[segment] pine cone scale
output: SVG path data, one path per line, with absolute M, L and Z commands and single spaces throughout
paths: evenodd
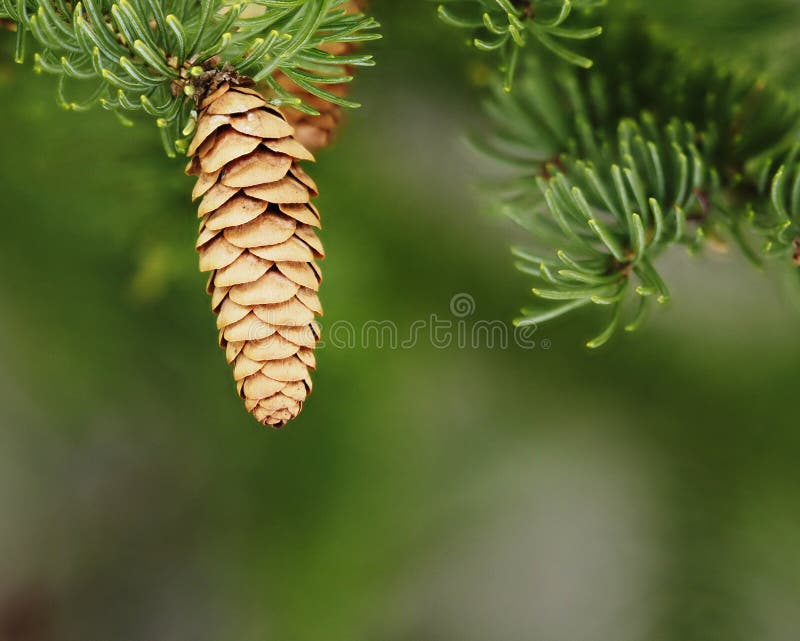
M 292 158 L 288 155 L 265 150 L 259 150 L 254 153 L 237 159 L 230 163 L 222 180 L 224 185 L 235 188 L 246 188 L 276 182 L 285 176 L 292 163 Z
M 294 136 L 292 127 L 283 119 L 266 111 L 262 111 L 252 112 L 230 118 L 230 124 L 234 129 L 243 134 L 264 138 L 279 139 Z
M 312 154 L 294 139 L 292 126 L 254 90 L 226 84 L 219 87 L 202 102 L 194 141 L 190 146 L 192 161 L 186 171 L 198 176 L 192 198 L 200 199 L 197 216 L 201 219 L 197 245 L 201 270 L 211 272 L 208 285 L 220 341 L 245 407 L 263 424 L 281 427 L 298 415 L 312 388 L 310 371 L 317 368 L 313 350 L 320 337 L 315 317 L 323 312 L 317 295 L 322 279 L 315 261 L 325 253 L 314 229 L 320 227 L 319 214 L 310 202 L 317 193 L 316 185 L 297 163 L 302 160 L 313 160 Z
M 213 212 L 226 203 L 240 191 L 234 188 L 228 187 L 221 183 L 216 183 L 204 196 L 198 208 L 198 217 L 201 218 Z
M 281 203 L 281 210 L 287 213 L 285 207 L 292 204 L 304 204 L 310 201 L 310 195 L 307 187 L 292 177 L 287 177 L 276 182 L 269 184 L 265 184 L 245 189 L 245 193 L 250 196 L 264 200 Z

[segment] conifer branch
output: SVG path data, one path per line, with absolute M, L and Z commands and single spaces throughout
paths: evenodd
M 670 297 L 665 281 L 657 270 L 657 258 L 673 244 L 698 252 L 709 240 L 734 242 L 757 265 L 770 256 L 782 256 L 800 265 L 800 106 L 792 97 L 760 78 L 679 52 L 655 37 L 637 20 L 616 25 L 615 36 L 602 39 L 592 52 L 597 64 L 591 73 L 565 65 L 558 67 L 529 54 L 514 92 L 509 96 L 499 79 L 487 107 L 493 126 L 490 134 L 477 141 L 479 147 L 511 168 L 513 178 L 490 189 L 493 202 L 533 234 L 533 248 L 515 248 L 519 268 L 538 280 L 533 292 L 542 303 L 524 312 L 519 324 L 542 323 L 591 304 L 608 310 L 606 327 L 587 345 L 599 348 L 620 328 L 637 330 L 652 302 L 665 303 Z M 763 236 L 762 248 L 751 247 L 756 234 Z
M 592 67 L 593 61 L 565 43 L 595 38 L 602 33 L 602 26 L 572 26 L 569 19 L 577 13 L 588 16 L 591 9 L 604 5 L 606 0 L 439 0 L 438 16 L 447 25 L 471 31 L 470 44 L 482 52 L 499 52 L 501 68 L 504 74 L 504 85 L 506 92 L 511 90 L 518 65 L 521 50 L 533 39 L 544 48 L 572 64 L 585 68 Z
M 59 76 L 58 102 L 67 109 L 84 110 L 97 103 L 117 113 L 125 123 L 129 112 L 144 112 L 155 118 L 168 154 L 183 153 L 195 125 L 196 100 L 220 82 L 262 83 L 269 91 L 273 105 L 290 105 L 313 114 L 316 110 L 302 103 L 291 90 L 273 79 L 278 71 L 291 80 L 294 87 L 349 108 L 358 104 L 326 91 L 326 84 L 347 82 L 352 78 L 345 68 L 372 66 L 372 57 L 366 54 L 338 56 L 320 49 L 329 43 L 369 41 L 379 37 L 377 21 L 362 14 L 351 14 L 342 9 L 347 0 L 246 0 L 238 5 L 222 0 L 118 0 L 84 0 L 74 3 L 63 0 L 0 0 L 0 16 L 17 24 L 17 60 L 22 63 L 29 48 L 34 50 L 34 68 Z

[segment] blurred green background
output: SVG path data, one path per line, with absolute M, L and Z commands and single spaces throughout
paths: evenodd
M 537 349 L 438 349 L 424 341 L 412 349 L 321 349 L 314 393 L 301 418 L 283 433 L 260 430 L 242 408 L 221 352 L 193 247 L 196 224 L 181 163 L 164 158 L 155 129 L 147 122 L 125 130 L 108 112 L 65 113 L 55 104 L 53 80 L 12 64 L 13 35 L 0 33 L 0 266 L 2 274 L 0 375 L 0 641 L 463 641 L 797 641 L 800 628 L 800 428 L 796 403 L 800 344 L 791 282 L 752 269 L 736 253 L 665 257 L 674 303 L 637 335 L 622 337 L 597 354 L 582 347 L 598 320 L 591 314 L 537 330 Z M 433 314 L 451 319 L 450 300 L 462 291 L 473 297 L 477 309 L 469 320 L 510 319 L 529 298 L 529 282 L 513 269 L 507 246 L 521 237 L 509 222 L 487 215 L 473 186 L 494 168 L 468 150 L 463 136 L 480 123 L 480 61 L 465 50 L 462 35 L 435 22 L 435 5 L 420 1 L 374 0 L 386 37 L 373 47 L 380 66 L 361 75 L 355 91 L 365 107 L 352 115 L 339 142 L 314 165 L 324 219 L 326 323 L 391 320 L 402 329 Z M 795 90 L 800 86 L 800 3 L 789 0 L 705 2 L 640 2 L 677 39 L 714 42 L 718 55 L 745 59 Z

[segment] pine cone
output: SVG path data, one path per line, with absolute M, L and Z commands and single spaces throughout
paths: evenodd
M 312 387 L 309 370 L 315 369 L 314 349 L 320 335 L 314 316 L 323 312 L 317 295 L 322 276 L 314 260 L 323 257 L 323 249 L 314 229 L 320 227 L 319 213 L 309 200 L 319 194 L 313 180 L 299 167 L 298 160 L 313 160 L 313 156 L 295 138 L 293 130 L 279 111 L 269 106 L 256 90 L 224 83 L 201 103 L 196 133 L 188 152 L 193 157 L 186 172 L 198 176 L 192 199 L 202 198 L 197 215 L 202 219 L 197 243 L 201 271 L 211 271 L 208 287 L 220 332 L 219 340 L 232 367 L 240 396 L 259 422 L 279 428 L 298 415 Z
M 298 87 L 283 74 L 277 74 L 276 79 L 283 88 L 291 92 L 305 104 L 320 112 L 317 116 L 311 115 L 295 109 L 286 109 L 286 118 L 295 130 L 297 140 L 309 149 L 316 151 L 330 145 L 333 141 L 343 117 L 343 111 L 341 107 Z M 325 90 L 339 97 L 343 97 L 347 95 L 348 88 L 346 84 L 326 85 Z
M 319 112 L 318 116 L 310 115 L 294 109 L 287 110 L 286 118 L 295 130 L 297 140 L 309 149 L 315 151 L 330 146 L 343 117 L 343 111 L 341 107 L 316 96 L 305 90 L 298 87 L 283 74 L 277 73 L 276 80 L 283 88 L 292 93 L 304 103 Z M 345 43 L 324 44 L 321 49 L 328 53 L 339 56 L 352 54 L 358 47 L 358 43 Z M 348 92 L 348 83 L 325 85 L 325 90 L 339 97 L 345 97 Z M 342 7 L 349 14 L 363 12 L 364 0 L 351 0 Z

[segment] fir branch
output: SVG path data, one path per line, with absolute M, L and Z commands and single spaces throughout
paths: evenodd
M 532 290 L 541 300 L 575 300 L 576 306 L 549 307 L 527 310 L 518 323 L 527 324 L 557 317 L 577 307 L 592 304 L 609 309 L 607 326 L 589 346 L 598 347 L 606 342 L 623 319 L 623 313 L 632 296 L 644 299 L 637 306 L 638 317 L 653 299 L 662 305 L 670 299 L 669 291 L 654 266 L 656 259 L 672 245 L 694 246 L 703 241 L 702 229 L 712 224 L 703 201 L 719 190 L 719 176 L 703 161 L 703 151 L 696 147 L 697 134 L 692 125 L 675 120 L 659 131 L 649 113 L 640 121 L 622 120 L 615 140 L 596 139 L 595 152 L 585 157 L 564 155 L 555 162 L 545 164 L 536 183 L 543 202 L 535 211 L 531 230 L 537 239 L 548 239 L 543 245 L 557 248 L 552 259 L 543 260 L 524 250 L 516 250 L 521 271 L 534 275 L 542 283 Z M 638 326 L 635 317 L 627 325 Z
M 532 37 L 544 48 L 572 64 L 585 68 L 592 67 L 592 61 L 564 42 L 593 39 L 602 33 L 602 26 L 568 26 L 568 21 L 574 13 L 589 14 L 588 10 L 604 5 L 606 0 L 439 0 L 438 16 L 447 25 L 471 31 L 470 44 L 480 51 L 499 53 L 506 92 L 511 90 L 516 73 L 521 50 L 526 47 Z
M 28 48 L 33 48 L 35 69 L 59 76 L 59 102 L 65 108 L 83 110 L 97 103 L 123 117 L 126 112 L 144 112 L 155 118 L 169 155 L 183 152 L 194 125 L 196 101 L 221 80 L 262 83 L 269 87 L 274 105 L 290 104 L 311 113 L 316 113 L 272 78 L 279 71 L 294 81 L 295 85 L 311 94 L 352 108 L 358 104 L 331 95 L 324 86 L 331 82 L 348 82 L 352 77 L 344 68 L 372 66 L 371 55 L 339 56 L 321 50 L 332 43 L 369 41 L 378 37 L 376 21 L 361 14 L 348 14 L 343 7 L 347 0 L 247 0 L 239 5 L 220 0 L 163 0 L 83 0 L 75 4 L 59 0 L 0 0 L 0 16 L 17 24 L 17 60 L 22 63 Z M 72 85 L 84 89 L 82 97 L 73 97 Z
M 664 280 L 657 270 L 657 258 L 672 245 L 682 245 L 695 252 L 712 239 L 728 237 L 757 265 L 765 255 L 787 256 L 800 265 L 800 107 L 793 99 L 760 78 L 691 57 L 658 40 L 635 19 L 617 27 L 614 38 L 603 39 L 593 51 L 597 64 L 591 73 L 566 66 L 554 69 L 535 56 L 526 56 L 524 73 L 511 96 L 498 81 L 487 107 L 494 128 L 478 142 L 479 147 L 512 168 L 513 178 L 490 189 L 491 198 L 534 236 L 533 249 L 516 249 L 520 269 L 539 280 L 533 294 L 544 301 L 563 301 L 526 310 L 518 323 L 528 325 L 549 320 L 590 304 L 609 308 L 607 326 L 587 345 L 599 348 L 622 325 L 631 332 L 639 327 L 652 301 L 665 303 L 670 297 Z M 762 255 L 749 245 L 754 232 L 766 237 Z M 635 310 L 630 321 L 625 320 L 629 307 Z
M 769 153 L 751 162 L 747 170 L 748 176 L 754 184 L 758 198 L 753 202 L 748 203 L 748 223 L 764 239 L 763 252 L 767 257 L 790 258 L 795 265 L 800 265 L 800 134 L 798 140 L 787 149 Z

